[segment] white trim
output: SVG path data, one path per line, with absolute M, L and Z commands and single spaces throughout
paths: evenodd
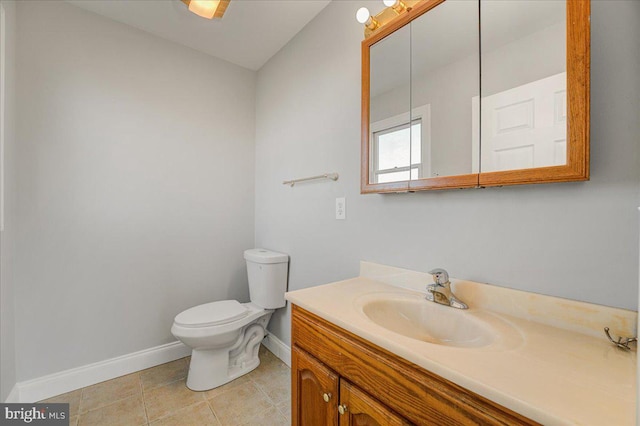
M 291 348 L 274 335 L 270 333 L 265 337 L 262 343 L 265 347 L 269 350 L 277 357 L 284 362 L 287 366 L 291 367 Z
M 19 401 L 19 392 L 17 384 L 12 388 L 12 389 L 7 397 L 5 401 L 5 403 L 18 403 Z
M 180 342 L 176 341 L 171 343 L 144 350 L 99 362 L 71 369 L 26 381 L 17 383 L 11 395 L 16 391 L 17 402 L 26 403 L 35 402 L 78 389 L 138 371 L 188 356 L 192 350 Z

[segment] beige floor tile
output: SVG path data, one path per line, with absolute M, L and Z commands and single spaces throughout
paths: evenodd
M 252 382 L 248 382 L 240 386 L 236 387 L 232 392 L 226 392 L 216 396 L 208 401 L 220 422 L 224 425 L 240 425 L 255 418 L 259 414 L 264 412 L 269 409 L 275 407 L 262 391 L 260 391 Z
M 251 381 L 248 375 L 244 375 L 226 384 L 208 391 L 204 392 L 206 399 L 210 399 L 225 392 L 235 389 L 239 386 L 242 386 L 247 383 Z
M 277 404 L 276 407 L 283 416 L 290 422 L 291 418 L 291 401 L 290 396 L 286 400 Z
M 261 364 L 256 370 L 225 385 L 207 392 L 194 392 L 186 388 L 185 379 L 188 370 L 189 358 L 185 358 L 65 394 L 43 401 L 45 402 L 70 404 L 70 425 L 121 425 L 130 426 L 143 425 L 150 421 L 155 426 L 166 426 L 170 425 L 189 426 L 211 425 L 216 426 L 262 425 L 275 426 L 290 424 L 290 369 L 269 351 L 261 346 L 260 351 Z
M 67 393 L 59 395 L 39 402 L 44 403 L 69 403 L 69 417 L 72 418 L 78 415 L 79 410 L 80 402 L 82 391 L 80 389 Z
M 96 409 L 113 403 L 120 400 L 134 396 L 141 396 L 141 389 L 139 375 L 138 373 L 134 373 L 88 387 L 83 389 L 79 409 L 80 413 Z
M 271 400 L 275 405 L 290 398 L 291 388 L 291 382 L 290 369 L 281 363 L 285 367 L 283 368 L 278 365 L 274 365 L 258 374 L 251 377 L 253 381 Z
M 274 406 L 260 413 L 256 416 L 248 421 L 240 424 L 243 426 L 286 426 L 290 425 L 290 421 L 283 416 Z
M 260 355 L 261 360 L 263 356 L 271 356 L 275 358 L 278 358 L 264 345 L 260 345 L 260 348 L 258 348 L 258 355 Z
M 141 396 L 134 396 L 97 409 L 80 414 L 78 421 L 78 426 L 129 426 L 146 425 L 147 423 L 143 402 Z
M 279 364 L 283 364 L 283 362 L 273 354 L 273 353 L 266 349 L 259 352 L 260 362 L 260 366 L 259 364 L 258 370 L 263 369 L 268 369 L 275 365 Z M 263 346 L 260 347 L 263 348 Z
M 188 371 L 188 365 L 185 359 L 178 359 L 178 360 L 147 369 L 140 372 L 140 380 L 145 391 L 166 384 L 182 379 L 186 378 Z
M 214 415 L 209 405 L 205 402 L 201 402 L 192 406 L 187 407 L 177 411 L 170 415 L 154 422 L 150 423 L 150 426 L 220 426 L 220 424 Z
M 248 374 L 252 378 L 261 376 L 265 374 L 271 374 L 280 372 L 284 373 L 290 370 L 288 366 L 279 359 L 274 356 L 274 355 L 267 351 L 270 355 L 261 356 L 261 361 L 260 366 Z
M 203 392 L 196 392 L 192 391 L 187 388 L 184 379 L 143 392 L 144 394 L 145 406 L 147 410 L 147 414 L 150 422 L 157 420 L 183 408 L 205 401 Z

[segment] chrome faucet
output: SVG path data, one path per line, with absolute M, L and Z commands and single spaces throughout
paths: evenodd
M 460 309 L 468 309 L 468 306 L 456 297 L 451 290 L 450 285 L 449 275 L 447 271 L 443 269 L 438 268 L 428 272 L 433 275 L 434 283 L 427 286 L 427 292 L 426 299 L 433 302 L 449 306 Z

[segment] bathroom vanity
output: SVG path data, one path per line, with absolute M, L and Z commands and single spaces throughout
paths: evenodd
M 470 310 L 459 310 L 424 300 L 424 287 L 431 282 L 430 275 L 362 262 L 361 277 L 288 293 L 287 298 L 292 304 L 292 425 L 398 425 L 409 424 L 442 425 L 476 424 L 491 425 L 635 424 L 635 378 L 636 352 L 617 349 L 606 340 L 600 326 L 610 326 L 614 333 L 624 334 L 634 333 L 635 312 L 533 294 L 465 281 L 453 281 L 455 294 L 470 306 Z M 418 322 L 425 320 L 438 328 L 423 328 Z
M 339 418 L 339 425 L 394 425 L 417 424 L 449 425 L 470 424 L 495 425 L 538 424 L 403 359 L 294 305 L 292 321 L 292 333 L 294 344 L 292 354 L 293 424 L 305 425 L 314 424 L 335 424 Z

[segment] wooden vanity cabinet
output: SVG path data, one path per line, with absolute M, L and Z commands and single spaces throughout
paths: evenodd
M 339 407 L 340 413 L 340 426 L 399 426 L 410 425 L 410 423 L 400 417 L 363 391 L 342 378 L 340 381 L 340 403 Z
M 358 388 L 339 376 L 303 350 L 294 347 L 292 351 L 292 378 L 294 391 L 292 401 L 293 425 L 318 426 L 401 426 L 410 424 L 399 417 L 377 401 Z
M 339 376 L 308 354 L 297 348 L 292 349 L 292 424 L 297 425 L 322 426 L 338 426 L 338 409 L 336 401 L 339 394 Z
M 295 305 L 292 311 L 292 426 L 316 426 L 434 425 L 537 425 L 539 424 L 405 360 Z

